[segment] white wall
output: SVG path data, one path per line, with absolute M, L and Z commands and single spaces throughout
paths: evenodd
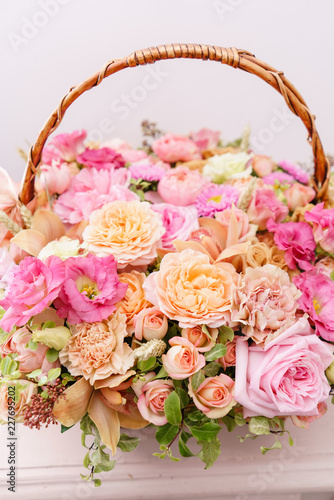
M 170 42 L 195 42 L 245 48 L 284 72 L 300 91 L 317 117 L 317 125 L 326 150 L 334 153 L 332 141 L 334 102 L 332 83 L 334 74 L 333 53 L 334 43 L 333 28 L 334 0 L 130 0 L 125 1 L 105 0 L 2 0 L 0 4 L 1 64 L 0 164 L 18 181 L 22 176 L 25 162 L 17 155 L 16 147 L 28 148 L 26 142 L 32 143 L 45 120 L 71 86 L 78 83 L 97 70 L 109 59 L 123 56 L 139 48 Z M 146 67 L 129 69 L 114 76 L 79 99 L 68 112 L 59 132 L 83 128 L 106 139 L 112 136 L 121 136 L 134 144 L 140 144 L 140 121 L 145 118 L 158 121 L 162 129 L 183 133 L 206 126 L 222 130 L 225 138 L 235 138 L 247 123 L 251 124 L 253 137 L 258 145 L 258 152 L 272 154 L 277 160 L 284 159 L 311 161 L 311 151 L 305 140 L 307 135 L 301 122 L 289 112 L 283 116 L 280 132 L 270 133 L 271 119 L 285 111 L 285 104 L 281 96 L 263 82 L 252 76 L 215 63 L 183 60 L 165 62 L 154 66 L 162 72 L 161 80 L 152 91 L 145 88 Z M 133 108 L 121 114 L 116 99 L 122 99 L 122 94 L 134 96 L 137 101 L 131 100 Z

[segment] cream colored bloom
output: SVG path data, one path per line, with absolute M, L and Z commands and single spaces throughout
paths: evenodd
M 157 247 L 160 240 L 165 231 L 160 214 L 152 210 L 148 202 L 136 201 L 117 201 L 105 204 L 102 208 L 97 210 L 92 213 L 89 220 L 89 224 L 84 231 L 83 236 L 84 240 L 87 245 L 88 250 L 99 256 L 113 255 L 117 261 L 120 268 L 123 268 L 129 264 L 137 266 L 150 264 L 157 256 Z
M 81 375 L 93 385 L 96 381 L 105 379 L 112 375 L 119 374 L 123 375 L 134 365 L 134 357 L 132 349 L 124 342 L 124 338 L 127 334 L 126 327 L 126 316 L 116 311 L 109 319 L 99 322 L 78 324 L 73 328 L 73 335 L 59 354 L 59 358 L 62 364 L 67 367 L 70 373 L 75 376 Z
M 204 177 L 209 178 L 212 182 L 220 184 L 224 182 L 231 177 L 235 178 L 238 177 L 242 177 L 249 174 L 249 172 L 245 170 L 247 162 L 250 160 L 251 156 L 244 152 L 235 154 L 229 153 L 221 155 L 217 155 L 209 158 L 207 163 L 204 167 L 202 173 Z
M 74 240 L 64 236 L 58 240 L 50 241 L 39 253 L 38 258 L 44 261 L 47 258 L 52 255 L 57 256 L 64 260 L 70 257 L 74 257 L 78 256 L 81 246 L 79 240 L 75 239 Z

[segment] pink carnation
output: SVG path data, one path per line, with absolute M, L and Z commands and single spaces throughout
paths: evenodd
M 66 162 L 71 162 L 76 160 L 77 156 L 81 154 L 85 149 L 84 141 L 87 135 L 87 132 L 83 130 L 79 131 L 75 131 L 70 134 L 60 134 L 56 136 L 50 141 L 49 146 L 45 147 L 43 151 L 42 162 L 46 164 L 52 165 L 52 160 L 62 160 Z
M 289 222 L 281 224 L 275 224 L 271 219 L 267 224 L 268 230 L 274 233 L 274 239 L 278 248 L 285 251 L 284 258 L 290 269 L 296 269 L 297 265 L 302 269 L 306 271 L 313 269 L 311 262 L 315 260 L 315 252 L 316 244 L 313 237 L 312 228 L 305 222 Z
M 75 159 L 78 163 L 90 168 L 94 168 L 98 170 L 105 169 L 115 169 L 120 168 L 125 166 L 125 162 L 122 156 L 117 152 L 109 148 L 106 147 L 98 149 L 87 149 Z
M 278 164 L 281 169 L 282 169 L 289 174 L 295 179 L 300 182 L 304 184 L 308 184 L 309 180 L 309 175 L 299 166 L 290 162 L 286 161 L 283 161 Z
M 324 202 L 317 205 L 310 211 L 305 212 L 305 220 L 313 224 L 313 233 L 315 241 L 326 252 L 330 253 L 334 253 L 334 208 L 328 209 L 324 209 Z
M 73 224 L 80 223 L 83 219 L 88 220 L 92 212 L 100 208 L 106 203 L 118 200 L 127 201 L 137 200 L 138 196 L 128 189 L 131 173 L 125 168 L 105 170 L 89 169 L 86 168 L 73 178 L 69 190 L 62 194 L 54 204 L 53 208 L 56 214 L 65 222 Z
M 298 301 L 300 309 L 308 314 L 316 329 L 316 334 L 329 341 L 334 342 L 334 319 L 333 315 L 334 307 L 334 282 L 327 276 L 315 270 L 313 271 L 305 272 L 293 278 L 295 285 L 301 290 L 302 294 Z
M 191 133 L 190 137 L 201 151 L 214 148 L 217 146 L 220 138 L 220 131 L 214 131 L 210 129 L 206 128 L 201 128 L 197 133 Z
M 171 134 L 169 133 L 153 142 L 152 148 L 154 152 L 161 160 L 165 162 L 172 163 L 179 161 L 188 161 L 200 158 L 199 150 L 195 142 L 184 136 Z
M 6 312 L 0 323 L 1 328 L 7 332 L 10 332 L 14 325 L 19 326 L 23 326 L 28 322 L 30 318 L 41 312 L 53 302 L 59 294 L 65 275 L 65 270 L 63 261 L 59 257 L 51 256 L 43 262 L 39 259 L 34 257 L 26 257 L 12 273 L 9 285 L 7 289 L 5 298 L 0 301 L 0 306 L 4 308 Z
M 295 181 L 294 177 L 284 172 L 279 171 L 275 171 L 263 177 L 263 181 L 265 184 L 274 185 L 278 183 L 281 185 L 287 184 L 290 185 L 294 183 Z
M 208 217 L 214 217 L 215 213 L 231 208 L 232 205 L 237 203 L 239 196 L 239 191 L 235 188 L 231 186 L 226 184 L 219 185 L 211 184 L 204 189 L 196 199 L 195 204 L 199 216 Z
M 129 168 L 130 173 L 132 178 L 137 179 L 142 179 L 146 181 L 153 182 L 160 181 L 166 173 L 166 168 L 162 165 L 167 165 L 160 162 L 154 164 L 147 160 L 143 160 L 132 164 Z
M 279 201 L 272 189 L 258 189 L 253 196 L 247 212 L 251 223 L 257 224 L 260 231 L 265 230 L 268 219 L 274 219 L 275 222 L 282 222 L 289 213 L 289 208 L 280 201 Z
M 128 285 L 120 282 L 117 272 L 117 263 L 115 259 L 112 255 L 105 257 L 97 257 L 89 253 L 86 257 L 73 257 L 65 260 L 66 274 L 63 285 L 58 297 L 54 303 L 58 313 L 61 318 L 67 318 L 69 323 L 74 324 L 85 322 L 91 323 L 101 321 L 109 317 L 116 309 L 115 304 L 123 298 L 126 292 Z
M 158 184 L 158 193 L 164 201 L 179 206 L 187 206 L 193 204 L 200 193 L 204 185 L 209 182 L 197 171 L 193 171 L 187 168 L 188 167 L 179 166 L 168 171 Z
M 176 239 L 187 240 L 192 231 L 199 229 L 198 217 L 196 209 L 193 207 L 182 207 L 176 206 L 166 203 L 162 203 L 160 204 L 152 205 L 152 210 L 161 214 L 163 225 L 166 231 L 162 237 L 162 247 L 168 249 L 174 249 L 173 242 Z

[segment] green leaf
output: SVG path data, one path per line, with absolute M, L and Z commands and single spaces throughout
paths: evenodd
M 36 350 L 38 346 L 38 342 L 36 342 L 31 339 L 30 339 L 27 345 L 28 348 L 33 351 L 37 351 Z
M 97 478 L 93 479 L 94 485 L 96 487 L 100 487 L 102 483 L 101 479 L 95 479 Z
M 93 435 L 92 426 L 93 423 L 88 414 L 87 414 L 81 419 L 80 424 L 80 428 L 82 432 L 86 435 Z
M 249 423 L 249 431 L 254 434 L 257 435 L 268 435 L 270 432 L 270 425 L 269 420 L 265 417 L 251 417 Z
M 180 455 L 184 457 L 190 457 L 195 456 L 191 451 L 186 444 L 186 442 L 182 437 L 182 435 L 181 435 L 178 443 Z
M 212 422 L 208 422 L 199 427 L 195 426 L 194 427 L 190 427 L 189 429 L 191 433 L 197 440 L 202 441 L 210 441 L 214 439 L 217 435 L 221 429 L 220 425 L 217 424 Z
M 234 332 L 232 328 L 226 326 L 222 326 L 219 330 L 219 334 L 220 340 L 222 344 L 226 344 L 227 341 L 232 341 L 234 338 Z
M 35 370 L 29 374 L 26 375 L 27 378 L 37 379 L 37 377 L 39 377 L 42 372 L 42 370 L 41 369 L 37 369 Z
M 177 394 L 179 396 L 181 409 L 186 408 L 189 402 L 189 398 L 187 392 L 183 389 L 179 387 L 178 386 L 175 390 L 175 391 Z
M 196 392 L 201 384 L 204 382 L 205 378 L 204 374 L 201 369 L 200 371 L 196 372 L 191 378 L 191 385 L 194 392 Z
M 281 449 L 282 447 L 281 442 L 277 440 L 276 440 L 272 446 L 270 447 L 261 447 L 261 453 L 264 455 L 269 451 L 277 449 Z
M 46 351 L 46 359 L 51 363 L 55 362 L 58 359 L 59 353 L 56 349 L 50 348 Z
M 38 384 L 38 386 L 42 386 L 46 384 L 48 380 L 47 376 L 43 376 L 39 379 Z
M 75 425 L 73 425 L 69 427 L 67 427 L 61 424 L 61 433 L 63 433 L 67 431 L 73 427 Z
M 1 362 L 0 368 L 2 375 L 6 376 L 9 372 L 9 369 L 12 362 L 11 358 L 8 356 L 7 356 L 3 358 Z
M 123 452 L 130 452 L 134 450 L 138 445 L 140 441 L 140 439 L 136 437 L 131 437 L 123 433 L 121 435 L 117 445 Z
M 137 368 L 142 372 L 147 372 L 153 369 L 156 364 L 156 359 L 155 357 L 151 357 L 144 361 L 138 361 L 137 364 Z
M 288 442 L 290 446 L 293 446 L 294 444 L 294 442 L 290 434 L 289 435 Z
M 61 368 L 56 368 L 49 370 L 47 380 L 50 382 L 56 379 L 60 376 L 61 370 Z
M 207 469 L 211 467 L 214 463 L 221 453 L 220 447 L 220 443 L 219 439 L 216 437 L 209 442 L 205 441 L 198 441 L 198 445 L 202 446 L 202 450 L 199 452 L 198 456 L 206 465 L 205 469 Z
M 216 344 L 210 351 L 204 354 L 206 361 L 214 361 L 219 358 L 224 356 L 226 353 L 227 349 L 225 345 L 221 344 Z
M 164 368 L 165 367 L 161 367 L 161 368 L 156 376 L 152 380 L 164 378 L 168 377 L 168 374 Z
M 330 274 L 331 281 L 332 279 L 334 282 L 334 269 Z
M 83 464 L 85 468 L 88 468 L 91 463 L 90 456 L 90 452 L 88 451 L 85 456 L 83 460 Z
M 228 432 L 232 432 L 236 426 L 237 425 L 235 420 L 234 418 L 227 415 L 223 417 L 222 420 L 226 426 L 228 430 Z
M 95 472 L 108 471 L 109 471 L 113 469 L 115 465 L 115 461 L 110 461 L 109 456 L 109 454 L 105 453 L 99 445 L 98 448 L 92 453 L 91 458 L 91 464 L 95 467 L 99 469 Z
M 214 361 L 209 363 L 203 368 L 204 375 L 208 377 L 212 377 L 216 376 L 221 368 L 222 368 L 220 364 Z
M 43 324 L 42 329 L 43 330 L 47 328 L 54 328 L 56 327 L 56 323 L 52 321 L 48 321 Z
M 169 445 L 173 440 L 176 436 L 179 431 L 179 426 L 177 425 L 172 425 L 168 422 L 166 425 L 160 426 L 156 432 L 155 439 L 156 437 L 157 442 L 162 445 Z
M 187 413 L 187 420 L 191 421 L 189 422 L 194 422 L 199 423 L 203 421 L 208 421 L 209 419 L 199 410 L 195 408 L 193 408 L 191 412 Z
M 247 423 L 246 419 L 243 418 L 243 413 L 236 413 L 234 418 L 237 426 L 242 426 L 246 424 Z
M 182 420 L 181 405 L 180 399 L 178 395 L 175 391 L 172 391 L 168 396 L 165 401 L 164 406 L 164 412 L 167 419 L 169 423 L 173 425 L 177 425 L 181 423 Z
M 238 436 L 239 439 L 242 444 L 245 440 L 249 439 L 252 439 L 253 440 L 257 438 L 259 436 L 252 434 L 246 434 L 244 437 Z

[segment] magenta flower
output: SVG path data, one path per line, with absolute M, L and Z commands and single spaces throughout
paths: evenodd
M 223 185 L 210 184 L 209 186 L 204 189 L 196 199 L 195 204 L 199 216 L 208 217 L 214 217 L 216 212 L 220 212 L 226 209 L 231 208 L 232 205 L 237 203 L 239 196 L 239 191 L 235 188 L 227 184 Z
M 65 269 L 63 261 L 59 257 L 51 256 L 43 262 L 39 259 L 34 257 L 27 257 L 21 261 L 18 267 L 12 271 L 6 294 L 4 299 L 0 300 L 0 306 L 4 308 L 6 312 L 0 323 L 0 327 L 7 332 L 10 332 L 14 325 L 19 327 L 25 325 L 32 317 L 41 312 L 50 305 L 59 294 L 65 275 Z
M 152 163 L 148 160 L 143 160 L 135 163 L 130 166 L 129 169 L 132 178 L 137 179 L 142 179 L 146 181 L 151 182 L 160 181 L 165 174 L 167 170 L 160 164 L 163 162 L 159 162 L 156 164 Z
M 278 164 L 280 168 L 292 176 L 298 181 L 304 184 L 308 184 L 309 180 L 309 176 L 300 166 L 290 162 L 286 161 L 283 161 Z
M 123 298 L 126 292 L 128 285 L 120 282 L 117 272 L 117 263 L 115 259 L 112 255 L 105 257 L 98 257 L 89 253 L 86 257 L 73 257 L 66 260 L 65 265 L 66 274 L 63 285 L 58 297 L 54 302 L 58 315 L 62 318 L 66 318 L 70 324 L 77 324 L 85 322 L 91 323 L 101 321 L 108 318 L 116 309 L 115 304 Z
M 281 185 L 287 184 L 290 185 L 294 183 L 295 182 L 295 178 L 293 176 L 281 171 L 275 171 L 263 177 L 263 182 L 266 184 L 273 185 L 277 184 L 277 182 Z
M 334 252 L 334 208 L 330 209 L 324 209 L 324 203 L 320 203 L 314 207 L 309 211 L 305 212 L 305 220 L 313 224 L 313 232 L 316 243 L 326 252 L 333 254 Z
M 267 222 L 267 229 L 274 233 L 274 239 L 278 248 L 285 251 L 284 257 L 286 262 L 290 269 L 296 269 L 297 265 L 302 269 L 306 271 L 313 269 L 313 265 L 311 263 L 315 258 L 315 252 L 316 244 L 314 240 L 312 229 L 306 222 L 288 222 L 280 224 L 276 224 L 272 219 Z
M 334 342 L 334 319 L 333 315 L 334 305 L 334 282 L 327 276 L 320 272 L 314 271 L 305 272 L 293 278 L 294 284 L 301 290 L 302 295 L 298 300 L 300 309 L 308 314 L 316 329 L 314 332 L 330 342 Z
M 119 168 L 124 167 L 125 163 L 124 159 L 119 153 L 112 149 L 106 147 L 98 149 L 87 149 L 75 159 L 78 163 L 90 168 L 95 168 L 98 170 L 104 169 Z
M 88 133 L 84 130 L 80 131 L 75 131 L 70 134 L 60 134 L 56 136 L 50 141 L 49 146 L 45 147 L 43 151 L 42 162 L 44 164 L 52 165 L 52 160 L 56 159 L 61 160 L 67 162 L 71 162 L 76 160 L 77 156 L 81 154 L 85 149 L 84 141 Z

